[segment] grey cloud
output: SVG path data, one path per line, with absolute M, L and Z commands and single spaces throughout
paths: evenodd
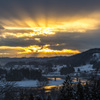
M 43 14 L 44 14 L 48 20 L 48 18 L 52 13 L 52 15 L 57 17 L 57 15 L 59 19 L 59 16 L 73 16 L 78 15 L 82 16 L 84 15 L 85 17 L 84 13 L 86 14 L 87 12 L 87 14 L 92 12 L 95 11 L 99 10 L 100 12 L 100 0 L 5 0 L 7 1 L 3 0 L 0 0 L 0 18 L 5 18 L 10 19 L 15 18 L 21 20 L 22 20 L 22 15 L 24 18 L 24 10 L 30 17 L 31 15 L 31 19 L 32 17 L 34 21 L 36 21 L 36 17 L 39 17 L 36 15 Z
M 42 45 L 42 43 L 35 40 L 35 37 L 29 38 L 18 38 L 12 37 L 9 37 L 5 38 L 0 38 L 0 46 L 16 46 L 14 47 L 18 46 L 22 46 L 23 47 L 33 45 Z
M 7 29 L 4 31 L 11 33 L 16 33 L 14 34 L 19 33 L 29 33 L 34 31 L 30 29 L 28 30 L 17 29 L 19 30 L 14 29 L 16 30 L 12 29 L 14 30 L 10 29 L 12 30 Z
M 87 49 L 94 48 L 98 48 L 100 45 L 100 31 L 99 33 L 100 30 L 96 31 L 95 31 L 84 33 L 59 33 L 52 37 L 50 38 L 49 36 L 48 38 L 44 37 L 41 39 L 42 44 L 43 43 L 52 44 L 50 45 L 57 44 L 63 44 L 65 45 L 56 46 L 58 47 L 54 46 L 51 46 L 52 49 L 65 49 L 63 48 L 71 49 L 75 49 L 73 50 L 77 49 L 81 51 L 83 51 Z
M 4 29 L 4 27 L 0 25 L 0 29 Z

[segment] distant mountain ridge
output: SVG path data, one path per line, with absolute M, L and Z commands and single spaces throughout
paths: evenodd
M 37 64 L 44 63 L 49 63 L 55 65 L 65 65 L 75 67 L 82 65 L 89 64 L 92 62 L 92 63 L 96 61 L 96 62 L 100 61 L 100 48 L 93 48 L 95 49 L 91 49 L 81 53 L 71 56 L 68 57 L 64 56 L 58 57 L 60 56 L 56 57 L 50 57 L 38 58 L 34 57 L 26 58 L 0 58 L 0 61 L 1 65 L 4 65 L 9 62 L 23 62 L 28 63 L 37 62 Z M 3 63 L 5 64 L 2 64 Z
M 63 63 L 63 64 L 66 64 L 70 66 L 73 66 L 73 67 L 80 66 L 80 65 L 84 65 L 88 63 L 91 63 L 91 61 L 97 60 L 97 59 L 93 59 L 97 57 L 97 54 L 100 55 L 100 48 L 94 48 L 94 49 L 91 49 L 81 53 L 72 56 L 69 56 L 69 57 L 65 57 L 64 58 L 62 57 L 62 59 L 58 59 L 58 60 L 56 60 L 56 61 L 52 60 L 51 62 L 55 62 L 60 64 Z M 98 56 L 98 59 L 100 59 L 100 56 Z M 99 60 L 98 60 L 99 61 Z

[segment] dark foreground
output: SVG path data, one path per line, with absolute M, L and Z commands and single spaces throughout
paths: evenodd
M 0 100 L 100 100 L 100 79 L 92 78 L 92 79 L 87 81 L 84 85 L 79 81 L 79 83 L 72 83 L 71 78 L 68 76 L 65 81 L 62 86 L 58 88 L 54 88 L 50 91 L 45 91 L 45 89 L 38 88 L 34 88 L 26 89 L 28 88 L 24 89 L 23 88 L 19 89 L 21 88 L 16 88 L 12 86 L 9 85 L 4 88 L 3 87 L 1 91 L 0 89 Z

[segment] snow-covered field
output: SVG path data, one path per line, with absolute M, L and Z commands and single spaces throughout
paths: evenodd
M 81 72 L 86 71 L 86 72 L 90 72 L 90 71 L 94 70 L 93 67 L 93 65 L 89 64 L 81 66 L 77 67 L 74 67 L 76 73 L 78 70 L 79 68 Z
M 56 72 L 59 72 L 61 68 L 66 67 L 68 66 L 64 65 L 60 66 L 62 65 L 59 65 L 55 66 L 57 67 L 53 67 L 53 69 L 56 69 Z
M 37 87 L 37 80 L 25 80 L 23 81 L 19 81 L 15 82 L 16 86 L 21 87 Z M 57 79 L 56 81 L 54 80 L 50 80 L 48 84 L 47 85 L 47 86 L 60 85 L 65 81 L 61 79 L 62 80 Z
M 37 80 L 25 80 L 23 81 L 18 81 L 14 83 L 19 87 L 37 87 Z

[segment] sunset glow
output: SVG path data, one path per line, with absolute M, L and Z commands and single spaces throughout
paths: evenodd
M 7 2 L 3 3 L 4 1 L 1 2 L 2 5 L 1 8 L 2 9 L 0 17 L 0 56 L 8 57 L 16 57 L 17 54 L 19 58 L 20 57 L 26 57 L 24 56 L 32 57 L 57 56 L 68 56 L 79 53 L 87 49 L 95 47 L 98 47 L 99 43 L 100 21 L 100 11 L 98 3 L 95 6 L 94 2 L 94 9 L 92 5 L 92 4 L 87 5 L 84 3 L 85 1 L 80 2 L 80 6 L 78 9 L 77 3 L 73 4 L 72 2 L 66 0 L 62 1 L 58 1 L 58 3 L 55 2 L 57 1 L 47 1 L 50 3 L 44 2 L 46 1 L 41 2 L 33 1 L 32 0 L 30 4 L 27 0 L 23 3 L 19 0 L 14 1 L 16 2 L 11 2 L 11 5 L 6 3 Z M 89 9 L 87 8 L 91 8 L 91 10 Z M 89 3 L 91 2 L 86 2 Z M 69 5 L 70 2 L 70 7 Z M 95 44 L 96 41 L 96 46 Z
M 9 50 L 12 51 L 13 49 L 14 52 L 12 56 L 13 58 L 14 56 L 13 57 L 14 53 L 16 55 L 19 57 L 21 56 L 19 55 L 24 55 L 25 57 L 26 54 L 30 54 L 29 55 L 34 53 L 38 53 L 37 57 L 41 57 L 46 54 L 46 56 L 51 57 L 55 55 L 55 57 L 58 53 L 59 55 L 59 56 L 63 54 L 63 55 L 70 56 L 70 55 L 80 53 L 80 51 L 76 50 L 65 49 L 61 50 L 55 50 L 47 48 L 50 46 L 48 45 L 41 46 L 35 45 L 31 45 L 33 46 L 25 47 L 14 47 L 4 46 L 0 46 L 0 51 L 3 50 L 3 52 L 5 51 L 8 52 L 5 50 Z M 4 53 L 0 53 L 0 55 L 9 56 L 12 54 L 10 53 Z

